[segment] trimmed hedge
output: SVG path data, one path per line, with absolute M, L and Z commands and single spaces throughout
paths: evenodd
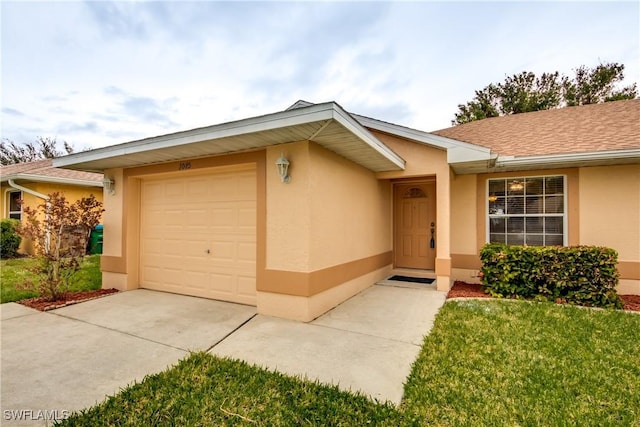
M 16 256 L 22 239 L 17 232 L 19 221 L 11 219 L 4 219 L 0 221 L 0 258 L 4 259 L 8 258 L 12 258 Z
M 486 244 L 480 252 L 482 264 L 482 284 L 487 293 L 495 297 L 520 298 L 555 301 L 581 305 L 614 308 L 622 308 L 622 302 L 615 289 L 618 282 L 617 259 L 618 255 L 616 251 L 610 248 L 586 246 L 564 247 L 544 247 L 510 246 L 502 244 Z

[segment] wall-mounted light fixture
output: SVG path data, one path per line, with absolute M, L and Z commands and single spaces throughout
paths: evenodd
M 109 193 L 107 194 L 114 195 L 115 193 L 115 181 L 111 178 L 105 176 L 103 180 L 103 185 L 104 189 Z
M 276 160 L 276 164 L 278 171 L 278 173 L 283 183 L 289 183 L 291 178 L 288 174 L 288 170 L 290 163 L 287 158 L 282 155 Z

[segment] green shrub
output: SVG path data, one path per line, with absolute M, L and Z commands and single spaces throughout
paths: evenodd
M 21 242 L 21 238 L 17 232 L 17 227 L 19 223 L 17 220 L 7 219 L 0 220 L 0 258 L 4 259 L 15 257 Z
M 615 290 L 618 281 L 617 260 L 617 252 L 610 248 L 586 246 L 564 247 L 543 247 L 509 246 L 502 244 L 486 244 L 480 252 L 482 263 L 482 283 L 486 291 L 494 297 L 509 297 L 557 301 L 588 306 L 622 308 L 622 303 Z

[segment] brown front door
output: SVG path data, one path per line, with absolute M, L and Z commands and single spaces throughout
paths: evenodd
M 395 222 L 395 236 L 394 240 L 395 266 L 403 268 L 430 269 L 435 269 L 436 225 L 435 182 L 423 182 L 408 184 L 396 184 L 394 188 Z

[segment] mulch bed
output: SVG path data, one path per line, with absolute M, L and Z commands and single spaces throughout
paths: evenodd
M 43 298 L 33 298 L 17 301 L 21 304 L 34 309 L 42 311 L 47 311 L 90 300 L 95 299 L 118 292 L 117 289 L 112 288 L 110 289 L 103 289 L 88 291 L 68 292 L 64 294 L 62 298 L 55 301 L 47 301 Z
M 479 284 L 471 284 L 460 281 L 455 281 L 453 286 L 447 294 L 447 299 L 452 298 L 491 298 L 491 296 L 485 293 L 481 285 Z M 619 295 L 623 302 L 624 306 L 623 310 L 636 311 L 640 312 L 640 295 Z
M 639 311 L 640 313 L 640 295 L 620 295 L 620 297 L 623 301 L 625 310 L 635 311 Z

